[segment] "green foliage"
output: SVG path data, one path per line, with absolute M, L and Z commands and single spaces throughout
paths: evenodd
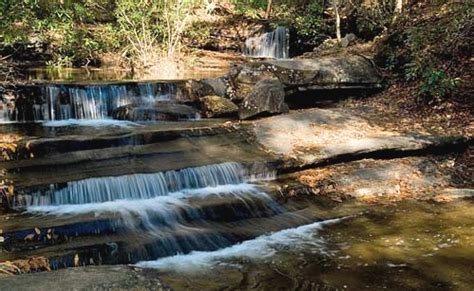
M 238 12 L 252 18 L 261 18 L 263 12 L 266 8 L 267 4 L 267 0 L 233 0 L 233 2 L 237 11 Z
M 293 26 L 295 27 L 299 35 L 304 38 L 314 42 L 320 40 L 323 35 L 329 31 L 329 28 L 326 24 L 324 20 L 324 7 L 322 1 L 311 1 L 304 9 L 304 10 L 297 14 L 296 18 L 294 18 Z
M 473 4 L 468 2 L 453 4 L 430 4 L 430 6 L 410 8 L 393 23 L 388 30 L 386 36 L 378 45 L 376 57 L 378 64 L 382 65 L 394 75 L 404 79 L 416 87 L 418 95 L 429 101 L 440 101 L 458 95 L 459 91 L 457 89 L 461 84 L 461 79 L 466 75 L 462 73 L 466 66 L 466 62 L 470 57 L 470 52 L 472 45 L 472 39 L 469 35 L 473 28 L 472 13 Z
M 48 66 L 62 66 L 83 65 L 95 60 L 97 55 L 104 49 L 115 45 L 105 43 L 111 38 L 103 38 L 103 34 L 97 34 L 93 27 L 101 27 L 96 22 L 106 14 L 110 1 L 106 0 L 93 1 L 89 0 L 76 1 L 16 0 L 0 0 L 2 13 L 0 19 L 0 42 L 6 45 L 20 41 L 29 42 L 31 37 L 35 36 L 36 41 L 44 41 L 50 44 L 50 53 L 53 59 L 48 62 Z
M 10 44 L 19 41 L 25 41 L 27 34 L 31 28 L 33 22 L 37 19 L 33 11 L 38 8 L 38 4 L 37 0 L 0 0 L 0 39 L 3 43 Z
M 405 65 L 405 70 L 404 75 L 406 80 L 409 81 L 413 81 L 417 79 L 421 76 L 423 71 L 423 67 L 420 63 L 416 62 L 411 62 L 406 64 Z M 390 69 L 389 66 L 388 69 Z
M 393 18 L 394 9 L 395 5 L 394 1 L 378 1 L 373 5 L 359 5 L 356 7 L 357 11 L 357 16 L 356 21 L 358 33 L 359 37 L 362 37 L 366 39 L 371 39 L 382 32 L 385 29 L 390 26 L 390 24 Z
M 449 94 L 457 87 L 458 87 L 461 81 L 459 78 L 450 78 L 445 71 L 441 70 L 437 70 L 429 68 L 423 72 L 422 76 L 422 80 L 421 84 L 419 88 L 419 94 L 425 96 L 430 97 L 434 97 L 437 101 L 443 98 Z
M 151 2 L 142 0 L 137 1 L 131 0 L 117 0 L 114 13 L 118 27 L 119 34 L 118 35 L 120 42 L 123 46 L 123 55 L 128 57 L 131 62 L 139 66 L 147 66 L 156 55 L 155 54 L 157 43 L 164 29 L 163 25 L 159 22 L 157 16 L 161 9 L 160 2 L 155 0 Z

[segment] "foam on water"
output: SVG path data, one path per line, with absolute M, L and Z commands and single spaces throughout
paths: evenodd
M 272 199 L 268 194 L 260 190 L 255 185 L 243 183 L 235 185 L 223 185 L 215 187 L 209 187 L 198 189 L 187 190 L 171 193 L 165 196 L 159 196 L 154 198 L 139 200 L 120 200 L 96 203 L 73 205 L 75 204 L 38 206 L 29 206 L 26 211 L 34 214 L 59 215 L 78 215 L 92 213 L 97 217 L 103 214 L 114 214 L 128 228 L 138 228 L 141 224 L 147 229 L 154 229 L 157 224 L 163 225 L 174 226 L 184 223 L 188 219 L 195 221 L 206 218 L 203 212 L 198 208 L 189 203 L 188 199 L 202 199 L 212 196 L 221 199 L 235 198 L 243 204 L 249 213 L 256 217 L 259 216 L 253 209 L 255 208 L 253 199 L 263 202 L 266 208 L 273 213 L 278 213 L 283 210 Z
M 314 223 L 294 228 L 283 230 L 269 234 L 260 236 L 254 239 L 242 242 L 229 247 L 210 252 L 194 251 L 188 254 L 183 254 L 162 258 L 152 261 L 143 261 L 136 264 L 136 266 L 144 268 L 154 268 L 162 270 L 169 270 L 189 272 L 203 271 L 210 268 L 223 264 L 234 258 L 240 258 L 259 259 L 268 257 L 273 255 L 280 249 L 299 249 L 304 247 L 305 250 L 309 249 L 316 251 L 325 252 L 323 240 L 317 236 L 317 232 L 324 226 L 340 222 L 344 218 L 339 218 Z

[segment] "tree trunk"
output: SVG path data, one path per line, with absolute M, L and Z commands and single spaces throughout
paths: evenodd
M 403 5 L 403 0 L 396 0 L 395 13 L 396 14 L 400 14 L 402 13 Z
M 272 9 L 272 2 L 273 2 L 272 0 L 268 0 L 267 5 L 267 7 L 265 15 L 265 19 L 268 19 L 270 17 Z
M 393 23 L 397 20 L 398 16 L 402 13 L 403 7 L 403 0 L 396 0 L 395 6 L 393 20 L 392 18 L 392 23 Z
M 333 7 L 335 15 L 336 21 L 336 37 L 339 44 L 341 43 L 341 39 L 340 24 L 340 17 L 338 7 L 339 9 L 339 1 L 337 0 L 333 0 Z

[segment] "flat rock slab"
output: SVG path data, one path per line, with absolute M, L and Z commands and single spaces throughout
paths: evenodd
M 293 166 L 307 166 L 338 158 L 348 158 L 372 153 L 410 151 L 422 150 L 431 147 L 457 141 L 458 137 L 422 135 L 415 132 L 410 134 L 402 134 L 398 131 L 385 129 L 368 119 L 363 118 L 359 109 L 310 109 L 299 111 L 293 111 L 288 114 L 267 118 L 254 122 L 254 130 L 257 140 L 261 144 L 269 151 L 285 159 L 294 161 Z
M 158 278 L 157 273 L 152 270 L 133 269 L 127 266 L 119 265 L 115 266 L 91 266 L 85 267 L 64 269 L 56 271 L 26 274 L 15 276 L 4 276 L 0 275 L 0 286 L 6 287 L 10 290 L 30 290 L 34 291 L 59 290 L 135 290 L 171 290 L 168 288 L 164 287 Z
M 454 160 L 447 156 L 435 158 L 431 157 L 412 157 L 384 160 L 368 159 L 307 170 L 290 175 L 303 184 L 310 187 L 312 194 L 328 196 L 342 200 L 348 197 L 352 197 L 363 201 L 378 202 L 397 201 L 410 198 L 421 199 L 429 199 L 441 202 L 473 197 L 474 191 L 459 182 L 460 180 L 456 173 Z
M 263 163 L 271 159 L 270 155 L 259 149 L 258 144 L 252 141 L 250 136 L 241 131 L 222 129 L 217 131 L 201 132 L 192 137 L 189 132 L 183 135 L 172 136 L 169 140 L 165 138 L 141 145 L 128 144 L 111 146 L 108 142 L 105 147 L 88 149 L 86 145 L 97 146 L 97 140 L 87 141 L 78 144 L 73 143 L 67 152 L 59 153 L 55 150 L 43 156 L 27 160 L 4 162 L 4 167 L 9 170 L 8 176 L 14 183 L 18 190 L 33 187 L 41 187 L 54 184 L 94 177 L 115 176 L 139 173 L 152 173 L 226 162 Z M 31 147 L 38 150 L 38 143 Z

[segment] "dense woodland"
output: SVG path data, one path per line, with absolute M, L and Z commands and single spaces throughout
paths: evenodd
M 77 1 L 5 0 L 1 2 L 0 31 L 2 62 L 33 61 L 54 68 L 77 66 L 97 66 L 113 63 L 123 67 L 145 69 L 154 65 L 164 58 L 178 60 L 198 48 L 210 48 L 217 51 L 220 46 L 212 46 L 212 42 L 225 42 L 234 37 L 238 44 L 223 49 L 241 50 L 241 44 L 247 34 L 252 33 L 252 24 L 267 23 L 271 26 L 284 25 L 290 27 L 294 51 L 301 54 L 319 47 L 329 39 L 336 39 L 339 43 L 346 34 L 355 34 L 358 43 L 371 43 L 377 64 L 389 74 L 410 83 L 415 83 L 419 94 L 438 101 L 448 96 L 460 86 L 472 84 L 471 74 L 468 69 L 472 61 L 472 3 L 468 1 L 335 1 L 222 1 L 202 0 L 190 1 L 127 1 Z M 243 35 L 226 35 L 236 32 L 232 28 L 242 31 L 247 30 Z M 465 93 L 473 89 L 461 90 Z

